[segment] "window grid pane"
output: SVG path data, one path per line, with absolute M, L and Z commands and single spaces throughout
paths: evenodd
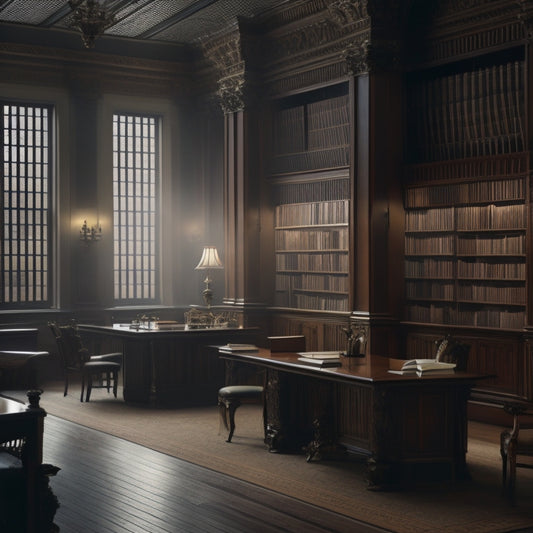
M 152 302 L 157 303 L 157 289 L 159 284 L 157 262 L 158 253 L 157 238 L 159 167 L 159 119 L 155 117 L 119 114 L 113 116 L 113 166 L 114 246 L 115 253 L 114 268 L 114 297 L 116 301 L 128 303 Z
M 0 304 L 4 307 L 40 307 L 49 305 L 49 279 L 48 260 L 50 231 L 49 192 L 50 188 L 48 181 L 51 174 L 51 147 L 52 110 L 51 106 L 41 106 L 30 104 L 14 104 L 2 103 L 3 117 L 3 145 L 2 149 L 3 183 L 3 206 L 1 250 L 3 259 L 1 268 L 0 289 Z

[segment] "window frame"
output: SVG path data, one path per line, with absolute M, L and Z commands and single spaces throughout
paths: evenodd
M 26 310 L 47 309 L 54 307 L 56 298 L 55 275 L 56 258 L 55 253 L 55 198 L 57 182 L 57 171 L 56 152 L 58 143 L 56 118 L 57 114 L 56 105 L 51 102 L 40 102 L 31 97 L 22 99 L 2 97 L 0 101 L 3 113 L 2 120 L 3 129 L 2 154 L 2 208 L 3 214 L 1 222 L 2 236 L 0 243 L 0 249 L 2 253 L 2 264 L 0 271 L 1 278 L 0 283 L 0 310 L 5 311 L 9 310 L 14 312 Z M 4 171 L 5 126 L 4 106 L 40 109 L 48 111 L 46 136 L 48 145 L 41 148 L 40 153 L 46 153 L 46 174 L 40 196 L 46 199 L 46 206 L 36 207 L 34 201 L 31 209 L 26 207 L 26 213 L 34 213 L 41 211 L 46 222 L 46 234 L 38 240 L 47 247 L 37 255 L 25 253 L 27 258 L 32 256 L 40 258 L 45 264 L 40 267 L 44 274 L 40 285 L 42 291 L 46 291 L 46 295 L 41 295 L 41 299 L 20 300 L 20 294 L 17 301 L 13 301 L 12 296 L 7 302 L 5 298 L 6 289 L 5 285 L 6 273 L 4 266 L 6 258 L 5 253 L 4 225 L 7 209 L 4 200 L 6 192 L 4 185 L 5 176 Z M 24 146 L 24 168 L 21 172 L 20 161 L 12 163 L 17 165 L 17 180 L 23 177 L 35 177 L 35 168 L 28 172 L 31 166 L 39 164 L 38 157 L 29 157 L 29 148 L 33 144 L 26 142 Z M 34 266 L 31 270 L 18 268 L 17 273 L 12 273 L 11 280 L 16 275 L 19 279 L 18 288 L 19 294 L 22 288 L 21 278 L 35 278 L 38 269 Z M 29 199 L 34 200 L 39 197 L 33 187 L 33 195 L 28 195 L 28 187 L 25 192 L 18 189 L 14 192 L 18 199 L 24 197 L 24 206 L 28 204 Z M 33 228 L 38 228 L 38 223 L 33 215 Z M 19 139 L 22 131 L 29 132 L 27 126 L 25 130 L 17 129 Z M 19 237 L 18 243 L 31 241 Z M 19 251 L 16 256 L 19 266 L 21 255 Z M 35 143 L 33 145 L 33 156 L 37 154 Z M 21 150 L 21 144 L 10 145 Z M 21 206 L 17 205 L 14 209 L 20 212 Z M 26 291 L 31 290 L 26 280 Z M 38 242 L 35 237 L 31 242 Z M 34 143 L 36 136 L 34 132 L 33 137 Z M 21 221 L 18 215 L 16 221 Z M 24 225 L 18 222 L 18 227 Z M 34 291 L 36 287 L 34 280 Z

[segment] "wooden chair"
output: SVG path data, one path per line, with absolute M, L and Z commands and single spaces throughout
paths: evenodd
M 235 410 L 244 402 L 263 402 L 263 397 L 264 389 L 262 386 L 250 385 L 236 385 L 223 387 L 218 392 L 218 403 L 220 411 L 221 420 L 226 430 L 230 430 L 227 438 L 227 442 L 231 442 L 235 429 Z
M 244 402 L 261 402 L 263 405 L 263 415 L 264 433 L 266 437 L 266 406 L 264 396 L 265 390 L 263 386 L 255 385 L 230 385 L 222 388 L 218 391 L 218 403 L 220 411 L 221 422 L 229 432 L 227 442 L 231 442 L 235 429 L 235 411 Z M 282 352 L 305 351 L 305 337 L 301 335 L 283 336 L 267 337 L 271 352 Z
M 533 410 L 530 405 L 518 402 L 509 402 L 504 405 L 504 410 L 513 417 L 512 427 L 503 431 L 500 436 L 500 451 L 502 459 L 502 488 L 503 494 L 513 502 L 515 498 L 516 476 L 516 469 L 520 467 L 525 468 L 533 469 Z M 529 462 L 523 462 L 529 457 Z
M 69 374 L 76 373 L 82 377 L 80 401 L 83 402 L 85 387 L 87 385 L 85 402 L 89 402 L 92 388 L 106 388 L 109 393 L 112 386 L 114 397 L 117 398 L 118 378 L 121 367 L 122 354 L 118 352 L 98 355 L 93 355 L 84 347 L 75 322 L 60 326 L 55 323 L 51 322 L 49 326 L 56 340 L 63 368 L 65 381 L 64 396 L 68 394 Z
M 52 522 L 59 504 L 48 483 L 48 478 L 58 472 L 60 468 L 47 464 L 42 464 L 42 449 L 45 412 L 39 405 L 41 390 L 28 391 L 29 405 L 0 396 L 0 531 L 24 531 L 28 533 L 59 531 Z

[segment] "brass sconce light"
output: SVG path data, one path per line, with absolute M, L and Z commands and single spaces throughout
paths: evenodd
M 69 0 L 69 4 L 73 12 L 72 21 L 72 26 L 80 30 L 83 42 L 86 48 L 93 48 L 96 37 L 100 36 L 102 33 L 116 21 L 114 15 L 108 12 L 105 6 L 105 2 L 97 0 Z
M 201 258 L 198 264 L 195 268 L 195 270 L 206 270 L 206 278 L 204 279 L 205 287 L 202 294 L 206 305 L 210 308 L 213 295 L 213 290 L 209 287 L 212 281 L 209 277 L 209 271 L 213 269 L 222 269 L 223 266 L 218 254 L 216 247 L 212 246 L 205 246 Z
M 102 236 L 102 230 L 100 225 L 98 224 L 95 226 L 88 226 L 87 222 L 85 219 L 80 231 L 80 240 L 87 245 L 92 242 L 95 242 L 100 240 Z

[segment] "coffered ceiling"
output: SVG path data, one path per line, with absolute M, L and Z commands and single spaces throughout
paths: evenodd
M 140 41 L 163 42 L 181 44 L 192 44 L 200 38 L 218 31 L 239 17 L 252 19 L 267 12 L 274 7 L 285 4 L 291 0 L 98 0 L 103 7 L 114 16 L 115 22 L 105 30 L 104 35 L 119 38 L 126 38 Z M 79 32 L 73 26 L 73 12 L 68 0 L 0 0 L 0 23 L 7 23 L 11 27 L 47 28 L 64 32 Z

